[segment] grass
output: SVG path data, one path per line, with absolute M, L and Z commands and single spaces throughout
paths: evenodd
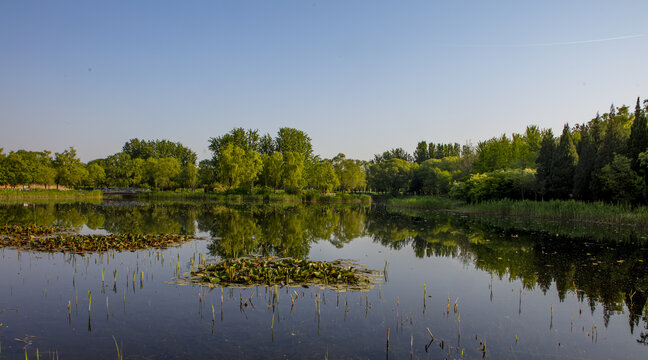
M 407 208 L 445 210 L 452 210 L 461 212 L 490 214 L 517 217 L 532 217 L 583 222 L 594 222 L 608 224 L 625 224 L 645 226 L 648 222 L 648 206 L 634 207 L 622 204 L 611 204 L 599 202 L 586 202 L 571 200 L 534 201 L 530 200 L 512 200 L 506 199 L 470 204 L 457 200 L 432 196 L 408 196 L 397 198 L 390 198 L 385 201 L 388 206 Z
M 31 199 L 54 198 L 63 198 L 67 199 L 74 198 L 100 198 L 103 196 L 101 190 L 60 190 L 50 189 L 46 190 L 42 189 L 25 190 L 11 189 L 0 189 L 0 199 Z

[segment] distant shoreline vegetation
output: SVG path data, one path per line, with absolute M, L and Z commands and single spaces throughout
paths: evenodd
M 353 194 L 430 195 L 449 198 L 472 204 L 488 204 L 501 200 L 521 200 L 526 204 L 556 200 L 648 206 L 648 102 L 638 98 L 633 112 L 628 106 L 611 106 L 609 111 L 582 124 L 566 125 L 558 137 L 550 130 L 531 125 L 522 133 L 505 134 L 471 145 L 419 142 L 411 154 L 399 147 L 375 155 L 372 161 L 350 159 L 341 153 L 328 160 L 314 154 L 310 137 L 302 130 L 281 127 L 275 136 L 251 129 L 235 128 L 224 135 L 208 138 L 212 158 L 198 162 L 196 153 L 180 143 L 167 140 L 149 140 L 131 139 L 123 145 L 121 152 L 83 164 L 72 147 L 60 153 L 19 150 L 4 154 L 0 148 L 0 187 L 15 189 L 22 186 L 38 184 L 46 188 L 138 188 L 152 191 L 145 197 L 216 198 L 260 199 L 282 201 L 351 201 L 369 198 Z
M 554 200 L 544 201 L 522 200 L 510 200 L 506 199 L 486 201 L 479 203 L 472 204 L 452 199 L 432 196 L 407 196 L 392 198 L 383 198 L 382 202 L 392 207 L 422 210 L 444 210 L 483 215 L 494 215 L 512 217 L 524 217 L 555 220 L 565 220 L 583 223 L 588 222 L 611 225 L 630 225 L 648 228 L 648 207 L 642 206 L 632 206 L 625 204 L 611 204 L 600 202 L 586 202 L 571 200 Z

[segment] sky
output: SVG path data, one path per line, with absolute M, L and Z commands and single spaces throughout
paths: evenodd
M 116 154 L 129 139 L 166 139 L 182 143 L 196 152 L 199 159 L 209 158 L 208 138 L 221 136 L 237 126 L 275 135 L 280 127 L 299 128 L 311 137 L 315 153 L 326 159 L 343 152 L 349 158 L 368 160 L 388 149 L 401 147 L 411 153 L 419 141 L 473 143 L 513 132 L 523 132 L 530 123 L 559 133 L 565 123 L 584 123 L 613 104 L 634 106 L 637 97 L 648 98 L 648 1 L 486 1 L 482 0 L 370 1 L 241 0 L 223 1 L 50 1 L 6 0 L 0 1 L 0 146 L 6 152 L 19 149 L 60 152 L 73 145 L 83 162 Z

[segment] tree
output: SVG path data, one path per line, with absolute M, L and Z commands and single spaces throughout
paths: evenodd
M 94 187 L 96 187 L 105 181 L 106 177 L 105 171 L 99 164 L 95 162 L 96 163 L 91 163 L 86 166 L 86 171 L 87 169 L 88 175 L 86 181 Z
M 164 158 L 150 158 L 145 161 L 145 174 L 151 184 L 156 188 L 163 190 L 168 187 L 173 179 L 178 176 L 181 170 L 180 162 L 177 159 L 170 157 Z
M 634 114 L 634 120 L 631 129 L 628 146 L 628 154 L 632 164 L 633 171 L 639 171 L 640 167 L 638 156 L 648 148 L 648 124 L 646 115 L 640 104 L 640 100 L 638 97 Z
M 270 155 L 263 155 L 263 163 L 262 179 L 264 186 L 269 186 L 276 190 L 280 184 L 283 173 L 283 155 L 279 152 L 275 152 Z
M 339 181 L 339 186 L 342 191 L 352 191 L 361 189 L 366 186 L 366 174 L 359 161 L 346 158 L 344 154 L 340 153 L 332 160 L 333 169 Z
M 6 163 L 6 156 L 3 152 L 4 148 L 0 148 L 0 185 L 4 185 L 8 184 L 8 167 Z
M 321 190 L 325 192 L 329 192 L 340 184 L 330 161 L 312 161 L 306 168 L 306 176 L 308 185 L 313 188 Z
M 216 172 L 213 164 L 211 160 L 206 159 L 201 161 L 200 161 L 198 169 L 198 176 L 200 184 L 205 185 L 211 187 L 216 181 Z
M 177 159 L 183 167 L 189 164 L 195 164 L 197 159 L 196 153 L 178 142 L 174 142 L 167 140 L 152 140 L 146 141 L 135 138 L 125 143 L 122 149 L 122 152 L 126 153 L 133 159 L 139 158 L 145 160 L 149 158 L 161 158 L 172 157 Z
M 222 149 L 226 147 L 229 144 L 241 148 L 245 152 L 250 150 L 255 151 L 259 151 L 259 137 L 258 130 L 254 130 L 250 129 L 246 131 L 244 128 L 235 128 L 228 133 L 220 137 L 209 139 L 209 150 L 211 150 L 213 154 L 213 162 L 218 168 L 218 163 Z
M 554 157 L 554 153 L 556 150 L 555 140 L 551 128 L 543 131 L 541 144 L 538 156 L 536 161 L 537 165 L 536 181 L 538 192 L 543 198 L 546 195 L 551 197 L 550 190 L 552 186 L 551 182 L 553 177 L 552 172 L 554 168 L 553 163 Z
M 412 164 L 400 158 L 393 158 L 371 165 L 368 170 L 367 176 L 367 180 L 369 187 L 376 191 L 389 192 L 396 193 L 406 191 L 409 187 L 412 176 Z
M 196 167 L 193 163 L 190 163 L 183 167 L 182 168 L 179 177 L 182 187 L 189 188 L 194 191 L 198 182 L 198 171 Z
M 55 153 L 55 158 L 53 162 L 57 173 L 55 182 L 57 186 L 62 185 L 70 187 L 80 185 L 87 175 L 87 171 L 85 167 L 77 157 L 76 150 L 72 147 L 60 153 Z
M 288 151 L 283 153 L 283 163 L 282 182 L 286 190 L 293 191 L 297 191 L 303 188 L 304 184 L 304 166 L 305 156 L 298 152 L 294 152 Z
M 21 155 L 17 153 L 12 151 L 4 160 L 4 164 L 6 167 L 6 182 L 14 188 L 18 185 L 26 184 L 30 183 L 31 179 L 31 175 L 25 161 Z
M 257 177 L 262 168 L 262 163 L 261 158 L 256 151 L 249 149 L 247 151 L 242 148 L 231 143 L 229 143 L 220 150 L 220 155 L 217 167 L 217 176 L 220 182 L 231 188 L 241 186 L 245 186 L 251 188 L 252 184 Z
M 279 129 L 275 142 L 276 150 L 282 153 L 293 152 L 301 154 L 305 161 L 310 160 L 313 154 L 311 139 L 307 134 L 299 130 L 292 128 L 285 128 L 287 127 Z
M 413 162 L 414 158 L 402 148 L 397 148 L 386 151 L 381 154 L 376 154 L 374 157 L 374 163 L 378 163 L 389 160 L 394 158 L 403 160 L 407 162 Z
M 615 155 L 613 161 L 605 166 L 603 168 L 597 176 L 602 186 L 600 190 L 603 198 L 610 201 L 627 203 L 636 202 L 643 192 L 644 184 L 643 179 L 637 175 L 635 171 L 631 169 L 631 161 L 627 157 L 620 155 Z
M 428 146 L 426 142 L 422 141 L 417 144 L 416 150 L 414 152 L 414 158 L 416 163 L 420 164 L 426 160 L 430 158 L 428 150 Z
M 577 149 L 578 153 L 578 162 L 574 174 L 574 195 L 577 199 L 586 200 L 593 200 L 593 192 L 590 186 L 592 179 L 592 173 L 595 165 L 596 157 L 596 145 L 588 127 L 584 129 L 581 132 L 581 140 L 578 145 Z
M 578 159 L 578 155 L 571 134 L 569 126 L 566 124 L 559 139 L 559 144 L 554 153 L 551 172 L 551 181 L 550 192 L 554 198 L 566 199 L 570 197 L 574 188 L 574 173 Z
M 259 149 L 259 153 L 263 155 L 272 155 L 277 149 L 276 144 L 273 138 L 272 138 L 270 134 L 266 134 L 260 138 L 258 147 Z

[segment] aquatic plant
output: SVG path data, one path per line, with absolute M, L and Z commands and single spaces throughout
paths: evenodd
M 190 281 L 209 285 L 246 286 L 262 285 L 301 286 L 316 285 L 335 288 L 345 287 L 353 289 L 369 289 L 378 277 L 376 271 L 368 270 L 357 264 L 339 260 L 331 262 L 302 260 L 291 258 L 253 257 L 243 257 L 205 265 L 191 272 Z
M 47 227 L 32 225 L 25 226 L 3 225 L 0 229 L 0 247 L 12 247 L 51 252 L 71 252 L 75 253 L 94 252 L 114 250 L 120 251 L 127 250 L 137 250 L 151 248 L 164 248 L 187 240 L 188 236 L 184 235 L 162 234 L 134 234 L 82 235 L 65 233 L 65 228 Z

